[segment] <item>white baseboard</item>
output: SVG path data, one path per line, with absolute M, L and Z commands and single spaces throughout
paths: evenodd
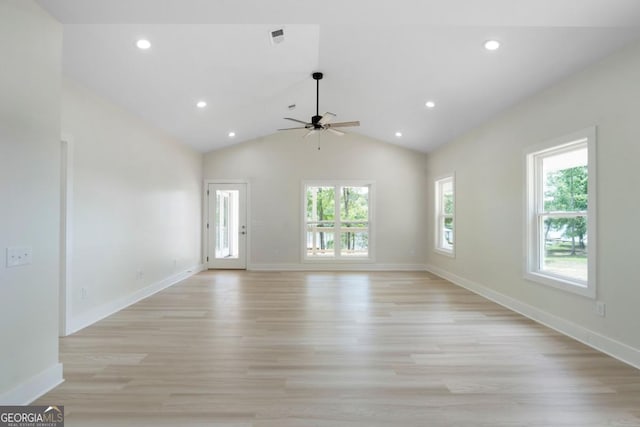
M 204 264 L 199 264 L 154 283 L 131 294 L 113 301 L 104 304 L 85 313 L 71 319 L 70 333 L 74 333 L 86 327 L 150 296 L 179 282 L 205 269 Z
M 251 271 L 425 271 L 425 265 L 421 264 L 388 264 L 366 263 L 359 264 L 347 263 L 342 264 L 338 263 L 293 263 L 289 264 L 250 264 L 247 269 Z
M 522 315 L 600 351 L 636 368 L 640 369 L 640 350 L 583 327 L 567 320 L 541 310 L 537 308 L 500 293 L 473 281 L 463 278 L 433 265 L 427 265 L 426 270 L 451 282 L 486 298 Z
M 38 374 L 34 376 L 10 390 L 4 393 L 0 394 L 0 405 L 28 405 L 64 381 L 63 376 L 63 365 L 60 363 L 56 363 Z

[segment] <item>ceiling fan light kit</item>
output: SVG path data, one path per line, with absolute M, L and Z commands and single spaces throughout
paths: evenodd
M 337 135 L 341 136 L 346 133 L 342 131 L 334 128 L 339 127 L 352 127 L 359 126 L 361 122 L 357 121 L 331 123 L 331 120 L 337 115 L 328 111 L 322 116 L 319 115 L 319 82 L 323 77 L 323 72 L 313 72 L 312 75 L 313 79 L 316 80 L 316 114 L 311 117 L 311 121 L 307 122 L 293 118 L 285 117 L 284 119 L 304 125 L 298 127 L 277 129 L 280 131 L 289 130 L 307 129 L 308 131 L 304 136 L 305 138 L 318 132 L 325 131 L 325 130 Z

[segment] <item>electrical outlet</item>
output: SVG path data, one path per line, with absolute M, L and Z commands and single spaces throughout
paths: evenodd
M 144 274 L 143 270 L 138 270 L 136 273 L 136 278 L 137 280 L 141 280 L 143 278 Z
M 596 310 L 596 314 L 601 317 L 605 317 L 606 313 L 606 305 L 604 302 L 600 301 L 596 301 L 596 307 L 595 305 Z
M 32 247 L 8 247 L 6 250 L 6 264 L 7 268 L 20 266 L 23 265 L 27 265 L 32 263 Z
M 86 300 L 88 293 L 87 289 L 83 287 L 82 289 L 81 287 L 81 298 L 82 300 Z

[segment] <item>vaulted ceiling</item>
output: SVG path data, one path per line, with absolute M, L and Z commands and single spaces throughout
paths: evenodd
M 640 2 L 633 0 L 404 0 L 389 2 L 353 0 L 314 2 L 303 0 L 108 0 L 38 0 L 41 5 L 64 24 L 63 69 L 68 76 L 198 150 L 207 151 L 273 133 L 278 128 L 291 126 L 283 117 L 307 120 L 315 113 L 315 83 L 310 73 L 321 70 L 325 75 L 320 87 L 320 113 L 327 111 L 337 114 L 336 121 L 360 120 L 361 126 L 350 131 L 422 151 L 429 151 L 485 121 L 506 108 L 640 38 Z M 272 44 L 270 31 L 284 28 L 284 42 Z M 482 45 L 489 39 L 500 40 L 501 48 L 488 52 Z M 152 48 L 143 51 L 136 47 L 137 39 L 149 39 Z M 199 100 L 208 102 L 205 108 L 195 107 Z M 434 101 L 435 108 L 426 108 L 427 101 Z

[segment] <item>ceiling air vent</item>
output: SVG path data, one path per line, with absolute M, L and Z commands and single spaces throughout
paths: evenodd
M 284 40 L 284 28 L 280 28 L 275 30 L 270 31 L 271 43 L 274 44 L 278 44 L 283 42 Z

